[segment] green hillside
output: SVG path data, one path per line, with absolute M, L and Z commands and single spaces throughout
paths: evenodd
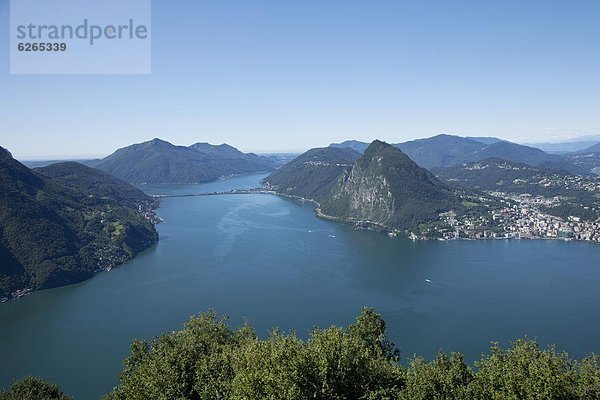
M 535 179 L 539 181 L 545 178 L 548 179 L 554 175 L 559 176 L 566 176 L 570 174 L 565 171 L 552 172 L 540 167 L 533 167 L 524 163 L 517 163 L 502 159 L 496 158 L 490 158 L 480 161 L 467 163 L 463 165 L 444 168 L 437 168 L 432 171 L 441 179 L 455 186 L 463 188 L 483 190 L 493 190 L 506 191 L 518 193 L 525 193 L 532 185 L 527 183 Z
M 351 166 L 354 161 L 361 155 L 352 149 L 327 147 L 312 149 L 294 159 L 265 178 L 262 182 L 273 187 L 282 194 L 294 195 L 320 201 L 326 198 L 340 175 Z
M 138 210 L 152 210 L 153 200 L 138 190 L 93 169 L 76 163 L 69 163 L 31 170 L 12 158 L 7 151 L 1 150 L 0 155 L 0 297 L 9 297 L 13 291 L 26 288 L 41 289 L 73 283 L 91 277 L 95 271 L 122 263 L 156 242 L 158 238 L 153 225 Z

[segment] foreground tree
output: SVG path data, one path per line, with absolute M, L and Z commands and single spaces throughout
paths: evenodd
M 478 399 L 579 399 L 600 399 L 600 371 L 597 357 L 586 358 L 580 363 L 571 360 L 566 353 L 557 353 L 554 347 L 544 350 L 540 349 L 535 341 L 521 339 L 516 341 L 510 349 L 502 349 L 496 343 L 491 350 L 491 355 L 484 356 L 476 365 L 479 369 L 471 389 L 472 397 Z
M 312 399 L 328 400 L 355 399 L 428 399 L 600 399 L 600 367 L 596 355 L 577 362 L 551 348 L 543 350 L 532 340 L 518 340 L 507 350 L 496 345 L 472 368 L 465 363 L 460 353 L 447 354 L 442 352 L 433 360 L 427 363 L 422 357 L 414 357 L 405 368 L 399 364 L 399 350 L 387 340 L 385 321 L 371 309 L 363 309 L 355 323 L 345 328 L 314 329 L 307 340 L 275 330 L 264 340 L 259 339 L 251 327 L 245 326 L 234 332 L 227 327 L 225 320 L 212 311 L 192 318 L 182 331 L 165 335 L 153 341 L 152 345 L 137 341 L 132 344 L 132 354 L 125 362 L 120 384 L 106 399 L 253 399 L 289 400 Z
M 428 363 L 421 357 L 415 357 L 410 363 L 405 372 L 406 387 L 401 392 L 399 398 L 402 399 L 418 400 L 435 399 L 470 399 L 468 388 L 474 378 L 474 372 L 464 363 L 463 356 L 459 353 L 452 353 L 449 357 L 446 353 L 440 352 L 434 360 Z
M 141 340 L 132 343 L 132 355 L 125 360 L 125 367 L 120 376 L 121 384 L 108 395 L 107 399 L 268 399 L 347 399 L 391 397 L 402 386 L 402 374 L 394 346 L 385 339 L 385 324 L 380 315 L 366 308 L 354 324 L 344 329 L 337 327 L 313 330 L 308 341 L 302 341 L 292 334 L 286 335 L 276 330 L 265 340 L 260 340 L 251 327 L 245 326 L 234 332 L 228 329 L 224 318 L 220 318 L 212 311 L 192 318 L 185 326 L 183 331 L 171 333 L 154 340 L 151 346 Z
M 443 400 L 447 399 L 510 400 L 587 400 L 600 399 L 600 366 L 598 357 L 594 355 L 575 362 L 565 353 L 558 353 L 553 346 L 542 350 L 533 339 L 516 340 L 508 350 L 493 344 L 490 355 L 485 355 L 472 367 L 468 366 L 460 353 L 440 353 L 430 363 L 417 356 L 403 366 L 399 363 L 399 351 L 386 337 L 386 327 L 382 317 L 371 309 L 363 309 L 355 323 L 343 328 L 334 326 L 324 329 L 314 329 L 307 340 L 275 330 L 264 340 L 259 339 L 254 330 L 246 325 L 235 331 L 229 329 L 226 319 L 211 311 L 190 319 L 181 331 L 169 333 L 155 339 L 149 344 L 143 341 L 133 341 L 130 356 L 125 360 L 119 386 L 106 396 L 106 400 L 186 399 L 195 400 L 306 400 Z M 56 386 L 31 377 L 16 382 L 6 393 L 0 393 L 0 400 L 68 399 Z
M 64 395 L 58 386 L 47 382 L 39 378 L 31 377 L 29 376 L 17 381 L 5 392 L 0 392 L 0 400 L 71 400 L 71 397 Z

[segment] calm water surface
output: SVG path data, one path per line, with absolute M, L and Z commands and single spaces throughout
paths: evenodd
M 81 399 L 93 399 L 110 390 L 117 382 L 118 374 L 132 338 L 151 338 L 164 332 L 179 329 L 190 315 L 212 308 L 229 315 L 233 326 L 241 324 L 245 316 L 264 335 L 274 324 L 285 330 L 296 330 L 303 338 L 311 327 L 351 323 L 363 305 L 373 306 L 385 316 L 391 336 L 406 357 L 416 352 L 430 358 L 441 348 L 463 352 L 470 361 L 489 348 L 490 341 L 506 342 L 527 335 L 546 343 L 553 343 L 579 357 L 591 351 L 600 352 L 600 246 L 576 242 L 540 241 L 414 242 L 371 232 L 355 232 L 348 226 L 315 219 L 312 207 L 269 195 L 229 195 L 164 199 L 158 213 L 166 221 L 159 226 L 160 244 L 123 266 L 77 285 L 38 292 L 18 301 L 0 305 L 0 387 L 26 374 L 40 375 L 59 384 L 65 391 Z M 159 185 L 142 187 L 150 194 L 181 194 L 255 187 L 262 176 L 254 175 L 202 185 Z

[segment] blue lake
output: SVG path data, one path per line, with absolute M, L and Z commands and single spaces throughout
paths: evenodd
M 600 349 L 600 246 L 576 242 L 540 241 L 414 242 L 373 232 L 355 231 L 349 226 L 317 219 L 310 204 L 303 205 L 277 196 L 258 194 L 165 198 L 157 213 L 166 221 L 159 226 L 160 243 L 123 266 L 76 285 L 38 292 L 20 300 L 0 305 L 0 386 L 4 387 L 25 374 L 39 375 L 58 384 L 68 393 L 79 399 L 94 399 L 116 386 L 123 359 L 128 355 L 130 342 L 136 338 L 150 339 L 160 333 L 180 329 L 188 316 L 213 308 L 229 316 L 233 327 L 248 319 L 264 336 L 274 325 L 304 337 L 313 325 L 350 324 L 363 306 L 374 306 L 388 322 L 389 335 L 401 350 L 404 360 L 415 352 L 430 359 L 440 348 L 463 352 L 470 361 L 488 349 L 491 341 L 507 342 L 528 335 L 545 344 L 552 343 L 578 357 Z M 150 194 L 183 194 L 256 187 L 263 175 L 253 175 L 201 185 L 159 185 L 142 187 Z

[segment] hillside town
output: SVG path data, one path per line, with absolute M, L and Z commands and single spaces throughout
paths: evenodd
M 499 200 L 500 206 L 491 208 L 487 213 L 474 216 L 465 215 L 459 216 L 453 211 L 441 213 L 439 222 L 425 234 L 419 235 L 411 232 L 410 237 L 414 240 L 424 239 L 453 240 L 510 239 L 558 239 L 567 241 L 576 240 L 600 243 L 600 221 L 589 221 L 576 216 L 570 216 L 565 219 L 540 211 L 540 207 L 550 207 L 559 205 L 561 201 L 560 197 L 549 198 L 527 194 L 509 194 L 501 192 L 491 192 L 490 194 Z M 486 201 L 485 196 L 480 199 Z
M 542 173 L 529 178 L 514 179 L 513 184 L 516 185 L 522 185 L 526 184 L 538 186 L 542 188 L 558 188 L 566 191 L 573 190 L 577 190 L 594 193 L 600 193 L 600 178 L 580 175 L 553 173 L 555 174 Z

